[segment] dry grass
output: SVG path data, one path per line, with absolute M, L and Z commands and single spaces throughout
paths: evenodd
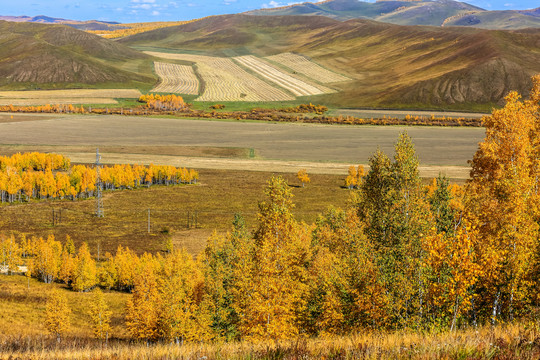
M 310 84 L 298 78 L 291 74 L 286 73 L 264 61 L 263 60 L 251 55 L 237 57 L 233 58 L 239 63 L 260 75 L 267 80 L 274 83 L 279 86 L 288 90 L 296 96 L 308 96 L 326 94 L 335 92 L 335 91 L 326 87 L 319 85 Z
M 145 251 L 154 252 L 164 250 L 167 239 L 170 235 L 177 246 L 186 248 L 194 255 L 204 248 L 207 239 L 214 230 L 223 233 L 229 231 L 235 213 L 243 214 L 250 229 L 256 225 L 257 203 L 264 199 L 263 190 L 272 174 L 267 172 L 222 171 L 218 170 L 200 170 L 201 182 L 197 185 L 188 185 L 164 187 L 155 187 L 104 193 L 105 218 L 99 219 L 94 216 L 95 206 L 93 199 L 78 201 L 42 201 L 1 207 L 0 231 L 7 234 L 11 232 L 42 236 L 53 234 L 62 242 L 68 234 L 79 244 L 83 241 L 88 242 L 92 254 L 97 255 L 98 243 L 102 257 L 106 250 L 113 253 L 119 245 L 128 246 L 140 253 Z M 349 197 L 349 190 L 342 188 L 344 176 L 326 175 L 311 175 L 311 183 L 304 188 L 293 187 L 294 200 L 296 204 L 295 213 L 298 219 L 310 223 L 314 221 L 319 213 L 323 212 L 331 205 L 344 207 Z M 52 209 L 58 212 L 62 208 L 61 223 L 52 227 Z M 294 186 L 300 185 L 294 174 L 282 174 Z M 147 233 L 148 209 L 151 213 L 151 232 Z M 191 220 L 188 228 L 188 214 Z M 193 223 L 196 216 L 197 224 Z
M 62 104 L 89 104 L 87 103 L 96 104 L 119 104 L 116 100 L 112 98 L 105 98 L 83 97 L 53 97 L 49 98 L 30 98 L 24 99 L 4 98 L 0 98 L 0 105 L 26 106 L 27 105 L 44 105 L 51 104 L 49 105 Z
M 350 81 L 351 79 L 326 69 L 303 56 L 290 53 L 283 53 L 277 55 L 266 57 L 266 59 L 273 61 L 289 68 L 295 72 L 302 74 L 312 79 L 321 83 L 328 83 Z
M 153 344 L 149 345 L 138 343 L 130 344 L 120 341 L 114 341 L 106 348 L 102 348 L 100 344 L 87 339 L 66 338 L 61 344 L 56 344 L 49 337 L 0 336 L 0 357 L 44 359 L 234 359 L 405 359 L 537 359 L 540 354 L 540 339 L 535 331 L 527 330 L 523 325 L 510 325 L 506 326 L 473 328 L 441 333 L 419 333 L 411 331 L 405 331 L 394 333 L 368 332 L 342 337 L 299 339 L 277 343 L 273 342 L 264 342 L 255 344 L 246 342 L 224 343 L 189 344 L 181 346 L 170 344 Z
M 230 58 L 183 54 L 179 54 L 152 52 L 145 52 L 148 54 L 157 57 L 169 59 L 189 61 L 196 63 L 198 73 L 202 78 L 205 84 L 203 93 L 196 101 L 251 101 L 255 102 L 266 101 L 279 101 L 294 100 L 294 97 L 278 89 L 249 73 L 235 63 Z
M 407 131 L 414 143 L 422 165 L 451 166 L 465 167 L 476 151 L 478 142 L 483 139 L 485 132 L 484 128 L 453 128 L 389 126 L 346 126 L 282 123 L 267 123 L 139 117 L 132 116 L 42 115 L 36 114 L 36 119 L 44 121 L 0 123 L 0 144 L 55 145 L 60 149 L 62 145 L 109 146 L 198 146 L 254 149 L 257 159 L 263 161 L 272 160 L 304 162 L 336 163 L 346 167 L 351 164 L 365 164 L 378 147 L 389 155 L 393 154 L 394 145 L 400 132 Z M 253 162 L 257 169 L 264 168 L 265 163 Z M 151 162 L 153 158 L 149 155 L 145 160 Z
M 241 148 L 220 147 L 198 146 L 175 146 L 157 145 L 151 146 L 145 145 L 133 146 L 99 146 L 100 153 L 105 154 L 109 153 L 130 155 L 137 154 L 164 156 L 175 156 L 216 158 L 247 158 L 249 155 L 249 149 Z M 64 145 L 60 146 L 44 145 L 0 145 L 0 153 L 4 156 L 19 153 L 36 151 L 46 153 L 86 153 L 95 155 L 96 147 L 92 146 L 74 145 Z M 21 120 L 18 116 L 14 118 L 20 121 L 27 121 L 35 120 L 36 119 L 29 115 L 27 120 L 23 116 Z M 76 160 L 72 162 L 86 162 Z M 0 122 L 2 122 L 2 116 L 0 116 Z
M 62 284 L 46 284 L 33 279 L 28 279 L 20 275 L 14 276 L 0 275 L 0 334 L 15 336 L 29 336 L 35 339 L 47 333 L 44 323 L 45 313 L 45 304 L 51 289 L 60 289 L 67 297 L 72 313 L 70 318 L 71 326 L 68 334 L 84 339 L 92 336 L 91 330 L 88 325 L 90 319 L 87 313 L 88 306 L 91 300 L 91 293 L 80 293 L 69 290 Z M 123 315 L 127 299 L 130 295 L 126 293 L 112 292 L 105 291 L 105 295 L 107 303 L 113 313 L 111 320 L 112 329 L 111 333 L 112 337 L 126 339 L 127 335 L 124 329 Z M 0 339 L 0 359 L 2 359 L 2 344 Z
M 168 92 L 184 94 L 197 95 L 199 94 L 199 81 L 194 72 L 191 66 L 173 64 L 158 62 L 154 62 L 155 71 L 162 81 L 158 85 L 151 90 L 151 92 Z

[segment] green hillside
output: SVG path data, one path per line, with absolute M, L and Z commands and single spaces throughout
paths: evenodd
M 66 88 L 89 87 L 121 87 L 126 88 L 151 86 L 157 80 L 152 72 L 152 63 L 149 57 L 120 44 L 62 25 L 50 25 L 31 23 L 20 23 L 0 21 L 0 87 L 6 89 Z
M 264 56 L 287 52 L 294 52 L 308 56 L 324 66 L 351 77 L 353 81 L 334 85 L 342 91 L 334 94 L 315 97 L 311 100 L 341 107 L 383 106 L 402 107 L 435 107 L 471 109 L 480 108 L 489 110 L 492 105 L 500 102 L 508 91 L 515 90 L 526 94 L 530 86 L 530 76 L 540 71 L 540 30 L 508 31 L 492 31 L 469 28 L 443 27 L 402 26 L 357 19 L 343 22 L 323 17 L 293 16 L 271 16 L 227 15 L 203 20 L 185 25 L 161 29 L 129 37 L 119 41 L 142 50 L 189 52 L 221 56 L 231 56 L 249 54 Z
M 535 10 L 527 11 L 487 11 L 478 7 L 462 2 L 450 0 L 428 1 L 424 0 L 418 1 L 396 1 L 380 0 L 374 3 L 355 0 L 328 0 L 317 3 L 304 3 L 281 7 L 256 10 L 246 13 L 252 15 L 274 16 L 285 15 L 318 15 L 330 17 L 340 20 L 347 20 L 357 18 L 370 19 L 378 21 L 402 25 L 467 26 L 490 29 L 520 29 L 530 27 L 540 28 L 540 18 Z

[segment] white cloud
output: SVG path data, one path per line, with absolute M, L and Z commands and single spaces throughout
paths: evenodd
M 156 16 L 160 15 L 160 12 L 158 11 L 153 11 L 152 14 L 152 16 Z
M 504 7 L 513 7 L 516 5 L 512 3 L 506 3 L 505 2 Z

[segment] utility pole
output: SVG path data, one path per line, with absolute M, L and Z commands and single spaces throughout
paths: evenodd
M 95 165 L 96 169 L 96 216 L 99 217 L 104 217 L 104 210 L 102 194 L 102 183 L 100 177 L 100 172 L 101 162 L 100 164 L 101 157 L 99 153 L 99 149 L 97 147 L 96 152 L 96 161 Z
M 148 209 L 148 233 L 150 233 L 150 225 L 151 227 L 150 218 L 150 209 Z

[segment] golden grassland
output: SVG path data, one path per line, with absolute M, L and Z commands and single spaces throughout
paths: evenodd
M 0 359 L 295 359 L 509 359 L 537 359 L 540 354 L 540 336 L 537 325 L 531 322 L 503 325 L 465 328 L 452 332 L 402 330 L 395 332 L 362 331 L 346 336 L 307 338 L 299 338 L 291 341 L 250 343 L 246 342 L 223 342 L 195 343 L 180 345 L 165 343 L 148 344 L 128 341 L 128 336 L 124 329 L 124 310 L 129 294 L 117 292 L 105 292 L 105 299 L 113 313 L 111 322 L 112 328 L 109 343 L 106 347 L 92 337 L 87 308 L 93 293 L 79 293 L 66 289 L 61 284 L 46 284 L 17 275 L 11 276 L 3 275 L 0 279 L 2 285 L 0 289 Z M 45 314 L 45 301 L 52 287 L 58 289 L 67 296 L 72 312 L 70 316 L 71 324 L 69 331 L 60 343 L 46 333 L 43 321 Z
M 139 253 L 163 251 L 170 236 L 177 247 L 184 247 L 194 255 L 202 250 L 213 231 L 224 233 L 230 229 L 235 212 L 245 216 L 248 227 L 256 225 L 257 202 L 263 199 L 263 190 L 272 173 L 265 172 L 211 170 L 200 170 L 200 183 L 193 185 L 164 187 L 160 186 L 144 189 L 104 192 L 105 218 L 99 219 L 94 216 L 95 204 L 93 198 L 77 201 L 33 201 L 29 204 L 5 205 L 1 207 L 0 232 L 7 234 L 12 232 L 47 237 L 50 233 L 63 242 L 68 234 L 76 243 L 87 242 L 92 253 L 97 256 L 98 243 L 102 257 L 106 251 L 114 252 L 119 245 L 127 246 Z M 295 213 L 299 219 L 310 223 L 330 205 L 344 207 L 351 193 L 343 187 L 345 175 L 311 175 L 311 183 L 303 189 L 295 174 L 282 174 L 292 186 L 296 204 Z M 52 226 L 52 209 L 58 215 L 61 209 L 61 219 L 59 224 Z M 148 212 L 150 208 L 150 233 L 148 233 Z

